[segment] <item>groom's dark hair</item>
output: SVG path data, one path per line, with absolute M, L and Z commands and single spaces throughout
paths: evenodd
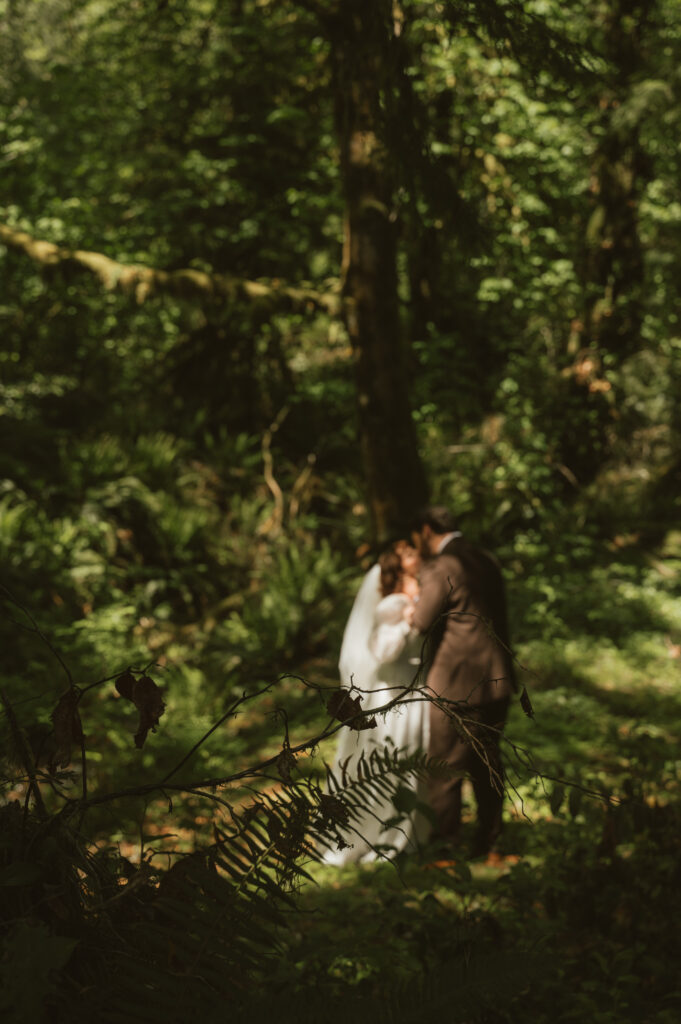
M 447 508 L 443 506 L 427 506 L 418 510 L 413 517 L 410 524 L 410 532 L 420 533 L 424 525 L 428 525 L 435 535 L 443 535 L 457 530 L 457 523 L 453 516 Z

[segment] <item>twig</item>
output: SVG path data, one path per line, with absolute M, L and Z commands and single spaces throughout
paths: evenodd
M 158 781 L 140 786 L 109 793 L 100 794 L 80 803 L 83 809 L 129 797 L 142 796 L 158 790 L 169 789 L 178 791 L 203 790 L 231 784 L 249 778 L 262 777 L 266 769 L 277 764 L 281 751 L 253 766 L 228 775 L 195 781 L 187 785 L 168 785 L 167 780 L 170 776 Z M 289 748 L 292 756 L 315 748 L 323 741 L 342 729 L 347 724 L 331 718 L 326 726 L 315 736 Z M 398 705 L 404 698 L 398 695 L 382 707 L 363 712 L 358 717 L 365 717 L 386 712 Z M 74 811 L 74 801 L 59 812 L 65 815 Z M 177 766 L 178 769 L 194 751 L 190 751 Z M 424 695 L 425 699 L 434 700 L 430 695 Z M 212 728 L 199 743 L 203 741 L 213 730 Z M 416 691 L 408 688 L 401 693 Z M 245 699 L 240 697 L 239 704 Z M 445 702 L 453 704 L 458 702 Z
M 257 697 L 271 690 L 273 684 L 269 684 L 262 689 L 252 694 L 244 694 L 236 700 L 213 726 L 200 738 L 188 752 L 164 778 L 161 782 L 162 784 L 169 780 L 193 755 L 208 738 L 228 719 L 232 717 L 237 708 L 243 703 L 252 698 Z
M 36 701 L 49 694 L 52 694 L 53 690 L 45 690 L 40 693 L 36 695 L 29 697 L 23 699 L 19 701 L 14 701 L 13 707 L 15 708 L 23 705 L 29 703 Z M 6 712 L 2 710 L 1 714 L 6 714 Z
M 280 755 L 280 752 L 254 766 L 229 775 L 195 781 L 188 785 L 169 784 L 162 780 L 136 787 L 95 796 L 85 801 L 73 801 L 62 809 L 60 815 L 68 816 L 79 805 L 87 809 L 99 805 L 130 797 L 143 796 L 154 791 L 168 789 L 182 792 L 191 789 L 207 789 L 226 785 L 260 775 L 268 767 L 275 765 Z M 312 739 L 301 743 L 291 749 L 292 755 L 316 747 L 323 740 L 334 734 L 343 727 L 344 723 L 338 722 L 330 728 L 328 727 Z

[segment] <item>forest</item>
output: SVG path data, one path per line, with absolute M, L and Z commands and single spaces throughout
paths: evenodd
M 9 1024 L 171 1024 L 255 1021 L 493 1024 L 675 1024 L 681 1017 L 681 754 L 681 8 L 671 0 L 0 0 L 0 1017 Z M 432 849 L 336 868 L 321 856 L 377 794 L 390 795 L 398 821 L 411 811 L 409 781 L 437 771 L 427 752 L 389 751 L 332 785 L 327 773 L 343 730 L 361 727 L 338 711 L 340 642 L 359 584 L 388 540 L 405 535 L 415 510 L 429 502 L 450 508 L 466 538 L 496 553 L 507 585 L 512 651 L 520 685 L 503 736 L 507 788 L 498 857 L 439 860 Z M 476 808 L 465 782 L 464 836 L 472 834 Z

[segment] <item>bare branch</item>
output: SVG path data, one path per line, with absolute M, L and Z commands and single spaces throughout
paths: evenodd
M 269 684 L 260 690 L 254 693 L 249 694 L 243 693 L 211 727 L 194 745 L 160 782 L 162 786 L 188 761 L 199 748 L 221 725 L 235 714 L 240 705 L 247 701 L 263 694 L 271 690 L 273 684 Z

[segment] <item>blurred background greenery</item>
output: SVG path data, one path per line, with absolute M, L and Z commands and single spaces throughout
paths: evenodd
M 389 180 L 400 335 L 392 340 L 412 409 L 404 408 L 434 500 L 452 507 L 467 534 L 497 551 L 508 577 L 514 644 L 537 713 L 534 723 L 516 713 L 508 731 L 548 775 L 666 805 L 678 800 L 681 508 L 679 85 L 681 25 L 674 0 L 603 0 L 587 5 L 540 0 L 376 3 L 377 22 L 348 2 L 354 28 L 334 4 L 256 0 L 110 3 L 106 0 L 6 0 L 0 3 L 0 158 L 4 188 L 0 222 L 0 579 L 47 633 L 80 686 L 153 660 L 169 706 L 158 732 L 141 752 L 132 750 L 133 716 L 104 685 L 81 702 L 93 786 L 109 791 L 160 776 L 192 746 L 236 696 L 293 673 L 207 742 L 185 768 L 186 777 L 224 774 L 282 746 L 281 706 L 299 739 L 323 725 L 318 695 L 292 676 L 332 686 L 342 630 L 356 587 L 376 548 L 376 493 L 363 454 L 372 440 L 357 404 L 357 361 L 372 339 L 355 339 L 339 309 L 350 204 L 342 109 L 358 79 L 346 49 L 353 30 L 374 51 L 375 121 Z M 508 851 L 527 854 L 543 901 L 564 843 L 592 869 L 604 820 L 525 772 L 518 775 Z M 51 653 L 9 600 L 0 622 L 1 681 L 28 736 L 43 736 L 66 680 Z M 610 960 L 592 998 L 563 1019 L 671 1021 L 660 967 L 647 967 L 652 1003 L 644 1010 L 632 983 L 613 1002 Z M 339 950 L 319 964 L 302 931 L 299 982 L 366 990 L 387 970 L 375 941 L 353 959 Z M 125 269 L 132 265 L 267 284 L 267 295 L 160 283 L 125 290 Z M 140 808 L 133 800 L 114 819 L 93 812 L 92 829 L 137 852 Z M 489 912 L 489 879 L 479 873 L 480 893 L 458 875 L 448 881 L 470 912 Z M 367 899 L 366 881 L 350 873 L 343 906 Z M 416 936 L 400 964 L 409 977 L 421 933 L 410 917 L 403 933 Z M 566 975 L 585 969 L 572 937 L 563 948 Z M 176 820 L 191 848 L 197 808 L 191 804 Z M 555 898 L 562 914 L 580 877 L 578 868 Z M 88 252 L 115 261 L 99 276 L 88 268 Z M 326 887 L 334 943 L 342 914 Z M 517 879 L 514 934 L 529 878 Z M 667 879 L 639 896 L 656 908 Z M 284 287 L 307 289 L 308 299 L 286 298 Z M 537 825 L 523 830 L 523 807 Z

